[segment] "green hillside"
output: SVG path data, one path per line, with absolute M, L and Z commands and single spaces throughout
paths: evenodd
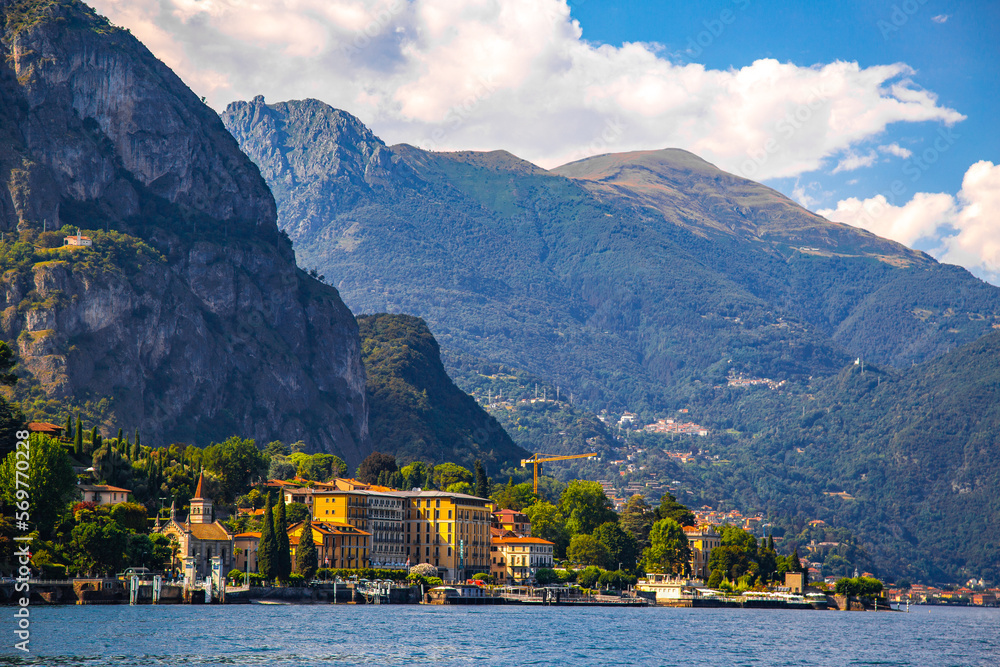
M 438 346 L 423 320 L 410 316 L 381 314 L 358 317 L 362 348 L 362 357 L 368 379 L 367 385 L 370 433 L 374 450 L 395 455 L 401 465 L 412 461 L 453 462 L 472 468 L 478 458 L 492 472 L 517 463 L 529 454 L 514 443 L 501 426 L 470 397 L 455 386 L 442 365 Z
M 684 151 L 668 150 L 595 157 L 548 172 L 503 151 L 434 153 L 403 145 L 387 147 L 356 118 L 312 99 L 267 105 L 261 99 L 231 104 L 223 121 L 275 190 L 281 227 L 291 235 L 299 262 L 332 278 L 345 301 L 356 312 L 406 312 L 425 318 L 443 348 L 528 371 L 561 386 L 590 408 L 664 409 L 683 404 L 707 385 L 719 385 L 731 370 L 780 380 L 832 374 L 856 356 L 899 367 L 922 362 L 988 332 L 1000 315 L 1000 291 L 959 269 L 863 231 L 824 220 L 765 186 L 728 174 Z

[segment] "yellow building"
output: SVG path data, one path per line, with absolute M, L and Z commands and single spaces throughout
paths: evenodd
M 341 522 L 328 522 L 312 521 L 313 540 L 316 547 L 319 567 L 340 568 L 357 568 L 366 567 L 370 559 L 370 534 L 349 524 Z M 288 527 L 291 556 L 294 566 L 296 551 L 306 522 L 298 522 Z
M 492 540 L 491 572 L 499 584 L 512 585 L 533 583 L 538 568 L 552 568 L 554 564 L 553 557 L 554 543 L 540 538 L 514 536 L 512 532 L 508 531 L 505 535 L 495 536 Z
M 407 561 L 412 565 L 428 563 L 437 567 L 441 578 L 448 580 L 465 580 L 475 573 L 490 573 L 490 533 L 493 505 L 489 500 L 464 494 L 435 491 L 414 490 L 396 493 L 407 501 L 408 505 L 405 510 L 405 545 Z
M 406 557 L 404 541 L 404 507 L 408 502 L 397 492 L 374 491 L 371 486 L 356 483 L 349 485 L 352 489 L 322 490 L 314 489 L 311 496 L 314 521 L 344 523 L 371 534 L 370 553 L 364 566 L 388 569 L 401 569 L 406 567 Z M 342 480 L 349 483 L 354 480 Z M 360 486 L 369 486 L 365 490 Z
M 708 566 L 711 550 L 721 545 L 721 537 L 710 524 L 704 524 L 696 528 L 687 526 L 683 529 L 688 540 L 691 551 L 690 565 L 691 569 L 691 576 L 697 577 L 707 580 L 709 576 Z

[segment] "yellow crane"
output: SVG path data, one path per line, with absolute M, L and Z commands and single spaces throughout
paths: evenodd
M 534 470 L 534 492 L 537 496 L 538 491 L 539 471 L 541 463 L 548 462 L 583 458 L 594 457 L 599 454 L 593 453 L 561 456 L 557 455 L 550 455 L 535 453 L 530 458 L 521 460 L 522 467 L 526 467 L 530 464 L 533 464 Z

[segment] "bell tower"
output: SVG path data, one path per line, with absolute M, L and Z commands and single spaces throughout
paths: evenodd
M 203 498 L 203 472 L 200 473 L 194 497 L 191 498 L 188 522 L 194 524 L 204 524 L 213 522 L 213 503 L 211 499 Z

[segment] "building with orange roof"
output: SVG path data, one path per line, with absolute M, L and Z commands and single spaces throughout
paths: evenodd
M 361 568 L 371 561 L 369 550 L 371 534 L 347 523 L 337 522 L 311 521 L 314 545 L 316 545 L 319 567 L 340 568 Z M 289 540 L 291 547 L 291 555 L 293 563 L 305 524 L 304 520 L 291 525 L 288 529 Z
M 46 422 L 29 422 L 27 426 L 29 432 L 43 434 L 58 438 L 62 436 L 65 427 Z
M 77 486 L 82 495 L 83 502 L 92 502 L 101 505 L 111 505 L 128 501 L 128 496 L 132 490 L 108 485 L 95 485 L 81 484 Z
M 522 512 L 509 509 L 504 509 L 493 512 L 493 516 L 494 524 L 500 527 L 513 532 L 519 536 L 526 537 L 531 537 L 531 527 L 529 518 Z
M 553 568 L 554 543 L 540 538 L 502 535 L 492 538 L 490 571 L 497 583 L 505 585 L 516 585 L 534 583 L 538 568 Z
M 262 533 L 250 531 L 233 535 L 234 567 L 244 572 L 251 572 L 256 573 L 259 571 L 257 561 L 257 554 Z

